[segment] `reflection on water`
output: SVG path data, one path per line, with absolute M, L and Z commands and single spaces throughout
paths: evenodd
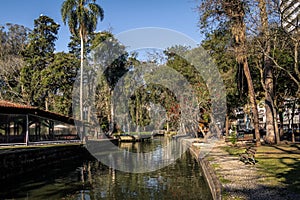
M 56 199 L 79 200 L 116 199 L 116 200 L 125 199 L 205 199 L 203 200 L 212 199 L 207 186 L 201 174 L 197 161 L 187 152 L 179 159 L 175 163 L 154 172 L 148 173 L 127 173 L 111 169 L 94 160 L 90 161 L 67 163 L 61 166 L 57 166 L 51 169 L 44 170 L 40 170 L 38 176 L 27 177 L 22 180 L 16 180 L 1 186 L 0 193 L 0 197 L 11 199 Z M 121 144 L 121 148 L 124 148 L 130 151 L 150 151 L 162 145 L 161 141 L 156 140 L 151 143 L 133 143 Z
M 187 151 L 188 145 L 183 145 L 181 141 L 187 137 L 183 137 L 174 139 L 168 139 L 168 137 L 161 137 L 161 139 L 156 138 L 150 142 L 126 144 L 121 143 L 121 148 L 117 147 L 109 140 L 104 140 L 100 141 L 94 140 L 88 140 L 86 144 L 86 148 L 100 161 L 104 164 L 112 168 L 125 172 L 131 172 L 138 173 L 151 172 L 169 165 L 173 163 L 180 158 L 181 154 Z
M 122 149 L 124 149 L 130 152 L 136 153 L 140 152 L 145 153 L 147 153 L 155 151 L 159 151 L 164 147 L 165 147 L 170 144 L 170 140 L 165 137 L 154 137 L 154 139 L 149 142 L 150 141 L 142 142 L 134 142 L 136 143 L 130 142 L 123 142 L 118 146 Z

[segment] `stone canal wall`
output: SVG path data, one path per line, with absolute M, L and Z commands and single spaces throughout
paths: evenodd
M 29 173 L 34 173 L 34 171 L 43 168 L 48 168 L 56 164 L 61 164 L 65 161 L 76 160 L 82 159 L 89 155 L 86 149 L 80 144 L 60 144 L 56 145 L 43 146 L 29 147 L 12 147 L 4 149 L 0 149 L 0 180 L 4 180 L 10 178 L 12 178 L 25 175 Z
M 214 200 L 221 200 L 222 198 L 222 186 L 214 170 L 210 164 L 206 157 L 202 158 L 199 158 L 200 150 L 200 149 L 190 144 L 190 148 L 189 149 L 191 153 L 198 161 L 200 165 L 204 176 L 210 189 L 212 196 Z

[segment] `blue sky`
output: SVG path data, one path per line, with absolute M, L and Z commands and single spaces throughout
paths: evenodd
M 98 31 L 111 29 L 114 34 L 137 28 L 148 27 L 157 27 L 166 28 L 178 31 L 190 37 L 199 43 L 202 38 L 197 27 L 198 15 L 195 11 L 197 4 L 197 0 L 97 0 L 97 3 L 104 9 L 105 15 L 104 20 L 98 24 L 97 32 Z M 67 26 L 64 25 L 61 19 L 60 8 L 63 0 L 2 0 L 0 10 L 0 25 L 4 25 L 6 23 L 11 23 L 20 24 L 32 29 L 34 19 L 38 18 L 41 13 L 52 18 L 61 25 L 58 35 L 58 40 L 56 43 L 56 51 L 68 51 L 67 46 L 70 34 Z

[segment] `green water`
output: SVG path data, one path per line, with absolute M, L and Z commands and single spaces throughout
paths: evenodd
M 95 160 L 70 162 L 48 169 L 40 170 L 30 176 L 17 180 L 11 180 L 5 183 L 1 183 L 0 199 L 37 199 L 41 200 L 45 199 L 86 200 L 109 199 L 121 200 L 122 199 L 198 199 L 208 200 L 212 198 L 207 185 L 203 177 L 197 161 L 191 156 L 189 152 L 186 152 L 174 163 L 162 169 L 149 173 L 127 173 L 114 170 L 103 165 L 99 162 Z M 159 147 L 161 140 L 156 140 L 150 143 L 122 144 L 121 147 L 130 151 L 148 150 Z

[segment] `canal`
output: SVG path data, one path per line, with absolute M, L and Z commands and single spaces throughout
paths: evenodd
M 93 159 L 74 160 L 61 163 L 62 164 L 49 168 L 40 170 L 17 179 L 10 180 L 0 184 L 0 199 L 37 199 L 41 200 L 45 199 L 84 200 L 113 199 L 119 200 L 124 199 L 200 199 L 207 200 L 212 199 L 209 189 L 205 181 L 198 163 L 188 151 L 178 159 L 174 163 L 153 172 L 143 173 L 128 173 L 111 169 Z M 163 142 L 162 138 L 157 138 L 150 142 L 140 143 L 121 143 L 119 147 L 134 152 L 143 151 L 149 151 L 154 148 L 160 148 Z

